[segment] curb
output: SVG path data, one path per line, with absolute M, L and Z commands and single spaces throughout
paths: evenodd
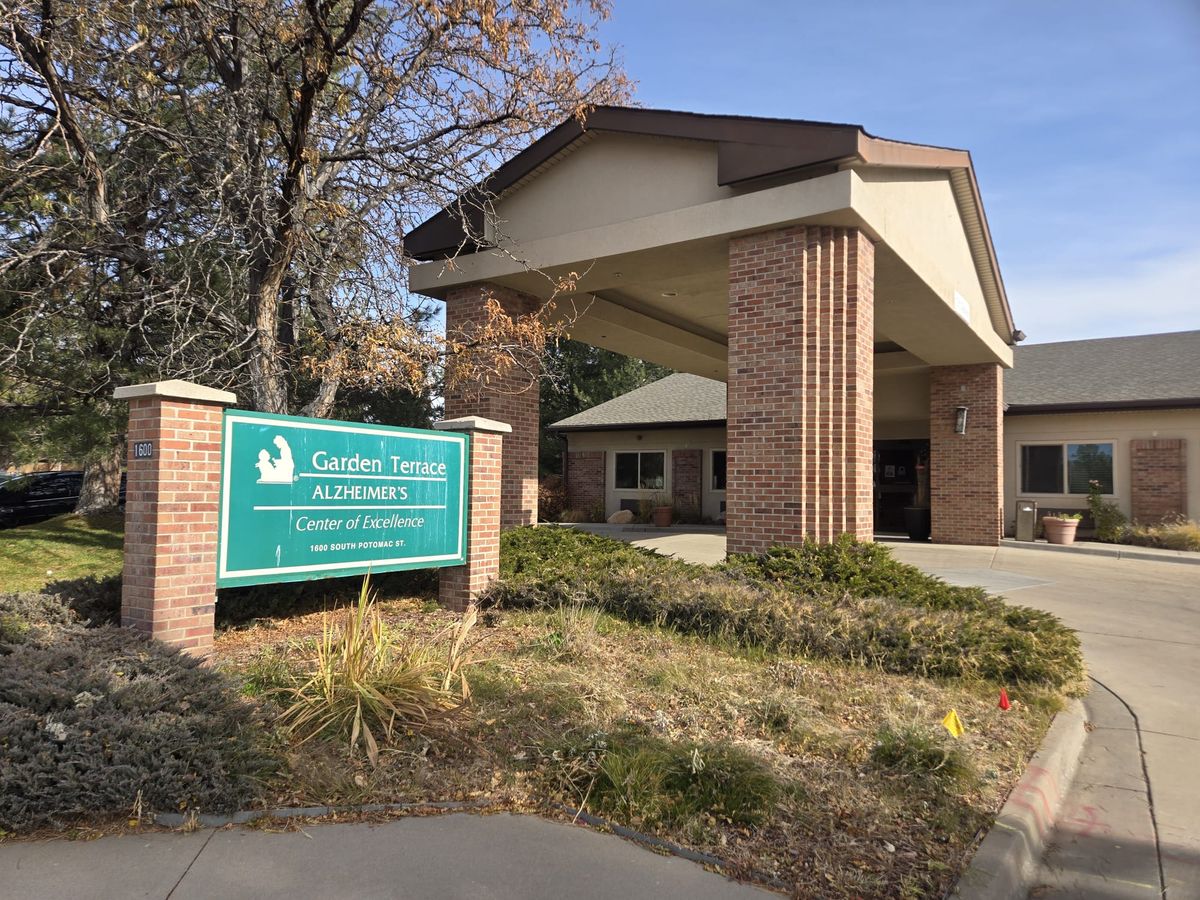
M 1006 537 L 999 546 L 1003 548 L 1053 552 L 1092 556 L 1098 556 L 1116 559 L 1128 559 L 1190 565 L 1200 565 L 1200 554 L 1182 555 L 1187 551 L 1164 551 L 1154 552 L 1133 548 L 1126 549 L 1125 545 L 1111 545 L 1089 546 L 1085 543 L 1064 546 L 1044 543 L 1017 541 Z
M 1066 793 L 1077 769 L 1086 736 L 1083 702 L 1077 699 L 1056 716 L 1041 747 L 1031 760 L 1024 775 L 1013 790 L 950 896 L 964 900 L 1023 900 L 1027 897 Z

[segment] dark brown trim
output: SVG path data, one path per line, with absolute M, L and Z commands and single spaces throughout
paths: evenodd
M 635 430 L 675 430 L 689 428 L 726 427 L 727 420 L 700 420 L 664 423 L 659 422 L 573 426 L 561 426 L 554 424 L 547 426 L 548 430 L 565 433 L 578 432 L 622 431 Z
M 1060 413 L 1085 412 L 1127 411 L 1200 408 L 1200 397 L 1189 398 L 1119 401 L 1100 401 L 1041 404 L 1011 405 L 1006 410 L 1006 415 L 1038 415 Z

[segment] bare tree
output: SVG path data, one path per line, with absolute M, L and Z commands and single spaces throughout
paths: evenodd
M 0 307 L 1 402 L 46 410 L 88 410 L 92 419 L 111 422 L 109 440 L 91 456 L 108 489 L 91 492 L 98 507 L 114 500 L 120 424 L 106 404 L 114 385 L 145 378 L 180 377 L 232 388 L 263 411 L 329 415 L 346 380 L 423 379 L 448 346 L 426 332 L 404 285 L 403 235 L 416 219 L 463 196 L 487 204 L 471 187 L 497 160 L 566 116 L 623 96 L 626 86 L 614 56 L 597 41 L 597 24 L 609 14 L 608 0 L 172 0 L 115 3 L 102 0 L 17 0 L 6 5 L 0 32 Z M 520 365 L 544 331 L 543 316 L 516 322 L 500 317 L 475 346 L 449 349 L 485 351 L 500 365 Z

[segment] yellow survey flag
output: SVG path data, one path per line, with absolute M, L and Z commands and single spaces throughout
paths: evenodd
M 956 710 L 951 709 L 943 719 L 942 724 L 951 735 L 956 738 L 960 738 L 965 730 Z

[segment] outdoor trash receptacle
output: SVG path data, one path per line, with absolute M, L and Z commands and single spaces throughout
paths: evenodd
M 1015 538 L 1019 541 L 1031 542 L 1035 540 L 1035 533 L 1037 518 L 1037 505 L 1035 501 L 1025 500 L 1019 500 L 1017 504 Z

